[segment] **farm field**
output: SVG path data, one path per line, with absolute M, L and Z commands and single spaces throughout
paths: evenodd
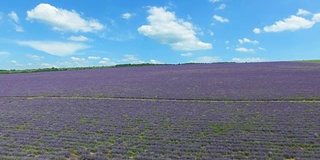
M 228 64 L 203 64 L 110 68 L 101 69 L 0 75 L 0 157 L 6 159 L 320 159 L 320 63 L 290 62 L 264 62 L 266 63 Z

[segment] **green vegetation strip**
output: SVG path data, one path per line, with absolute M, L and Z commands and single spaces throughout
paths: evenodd
M 18 70 L 14 69 L 8 70 L 4 70 L 0 69 L 0 74 L 9 74 L 24 73 L 28 73 L 45 72 L 60 71 L 77 70 L 97 69 L 106 68 L 111 68 L 128 67 L 132 67 L 147 66 L 164 65 L 171 65 L 169 64 L 155 64 L 147 63 L 144 63 L 140 64 L 120 64 L 112 66 L 95 66 L 83 67 L 79 67 L 61 68 L 54 68 L 56 67 L 48 68 L 30 69 Z

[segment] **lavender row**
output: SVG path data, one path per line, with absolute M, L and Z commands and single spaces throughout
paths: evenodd
M 0 98 L 0 157 L 16 159 L 49 159 L 59 157 L 63 159 L 73 158 L 84 159 L 126 159 L 130 158 L 145 159 L 193 159 L 197 158 L 204 159 L 216 158 L 223 159 L 240 159 L 320 159 L 320 126 L 320 103 L 260 102 L 213 102 L 209 103 L 168 101 L 146 101 L 91 99 L 56 99 L 44 98 L 38 99 Z
M 320 63 L 286 62 L 271 62 L 269 63 L 227 64 L 209 64 L 187 65 L 156 66 L 138 67 L 96 69 L 92 70 L 68 71 L 40 73 L 0 75 L 0 96 L 77 96 L 106 97 L 120 97 L 153 98 L 188 99 L 316 99 L 320 100 Z

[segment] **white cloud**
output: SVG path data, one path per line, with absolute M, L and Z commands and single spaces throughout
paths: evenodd
M 101 64 L 105 65 L 109 63 L 109 61 L 105 61 L 101 60 L 103 61 L 99 61 L 99 64 Z
M 42 63 L 41 66 L 41 68 L 53 68 L 51 67 L 60 68 L 56 65 L 47 63 Z
M 307 29 L 312 27 L 315 23 L 315 21 L 311 21 L 301 17 L 293 15 L 290 16 L 290 17 L 283 20 L 284 21 L 278 21 L 273 24 L 274 25 L 264 27 L 264 31 L 267 32 L 279 32 L 288 30 L 293 31 L 301 29 Z
M 209 2 L 214 3 L 221 1 L 219 0 L 208 0 Z
M 235 50 L 239 52 L 243 52 L 252 53 L 256 51 L 254 49 L 250 49 L 243 47 L 239 47 L 235 49 Z
M 236 62 L 240 63 L 247 62 L 264 62 L 265 60 L 261 58 L 232 58 L 232 62 Z
M 94 56 L 89 56 L 88 59 L 91 60 L 98 60 L 102 57 Z
M 80 50 L 82 50 L 88 48 L 89 48 L 89 46 L 79 43 L 60 42 L 56 41 L 19 41 L 18 44 L 23 46 L 27 46 L 35 49 L 41 51 L 46 52 L 46 53 L 58 56 L 62 56 L 71 55 Z
M 34 60 L 38 61 L 43 59 L 44 57 L 43 56 L 33 55 L 28 54 L 27 57 L 28 57 Z
M 210 36 L 214 36 L 214 32 L 210 30 L 208 30 L 208 32 Z
M 20 63 L 15 60 L 13 60 L 10 62 L 17 66 L 22 66 L 24 65 Z
M 181 56 L 186 57 L 194 56 L 193 55 L 193 53 L 188 52 L 190 53 L 185 53 L 181 54 Z
M 163 44 L 167 44 L 171 46 L 175 50 L 189 51 L 194 50 L 204 50 L 211 49 L 212 45 L 210 43 L 206 43 L 199 40 L 196 36 L 195 28 L 192 24 L 181 19 L 176 18 L 175 13 L 173 12 L 166 11 L 166 8 L 158 7 L 151 7 L 148 11 L 149 15 L 147 19 L 150 24 L 148 25 L 144 25 L 138 28 L 138 31 L 142 34 L 158 41 Z
M 103 61 L 110 61 L 110 59 L 105 57 L 106 58 L 102 58 Z
M 0 56 L 6 56 L 10 55 L 10 53 L 5 51 L 0 51 Z
M 15 14 L 17 13 L 13 11 L 9 13 L 8 16 L 17 23 L 19 23 L 19 18 L 17 14 Z
M 56 65 L 62 67 L 82 67 L 89 66 L 89 62 L 85 60 L 87 59 L 83 58 L 75 57 L 70 57 L 70 60 L 68 61 L 60 62 L 56 62 Z
M 262 51 L 267 51 L 265 48 L 259 47 L 257 48 Z
M 162 62 L 152 59 L 150 61 L 151 64 L 164 64 Z
M 125 59 L 124 57 L 121 61 L 128 63 L 134 64 L 145 63 L 145 62 L 140 60 L 139 58 L 134 55 L 124 55 Z
M 27 11 L 27 20 L 38 20 L 38 21 L 46 23 L 52 26 L 54 30 L 62 31 L 81 32 L 92 32 L 101 30 L 105 27 L 95 19 L 85 19 L 80 16 L 76 11 L 72 10 L 70 11 L 52 6 L 49 4 L 41 3 L 33 9 L 29 11 Z
M 222 60 L 218 57 L 210 56 L 202 56 L 204 57 L 199 57 L 194 61 L 191 62 L 196 63 L 212 63 L 217 62 Z
M 102 60 L 98 63 L 101 64 L 107 64 L 111 61 L 110 60 L 109 58 L 102 58 Z
M 231 42 L 227 40 L 226 42 L 225 40 L 225 44 L 229 44 Z
M 99 64 L 103 65 L 112 66 L 116 65 L 116 63 L 112 62 L 110 59 L 105 57 L 104 59 L 103 57 L 101 61 L 99 61 Z
M 60 68 L 77 67 L 81 67 L 90 66 L 90 65 L 87 61 L 82 58 L 74 57 L 68 57 L 70 58 L 66 61 L 56 61 L 53 63 L 41 63 L 33 66 L 33 68 L 53 68 L 51 67 Z
M 13 11 L 8 14 L 9 18 L 13 20 L 14 22 L 13 23 L 14 27 L 17 32 L 24 32 L 23 28 L 22 27 L 18 25 L 20 20 L 19 19 L 18 14 L 17 16 L 16 12 Z
M 73 61 L 80 62 L 84 62 L 85 60 L 85 58 L 71 57 L 72 62 Z
M 254 28 L 253 31 L 256 35 L 257 34 L 261 33 L 261 32 L 260 28 Z
M 309 15 L 312 14 L 308 11 L 303 9 L 298 9 L 297 15 Z
M 245 39 L 240 39 L 238 40 L 240 44 L 249 43 L 254 44 L 255 45 L 259 43 L 257 40 L 255 40 L 253 41 L 247 38 L 243 38 Z
M 86 41 L 90 41 L 90 39 L 86 37 L 81 35 L 82 36 L 72 36 L 68 38 L 68 40 L 82 42 Z
M 320 13 L 316 13 L 318 14 L 314 14 L 312 20 L 313 21 L 318 23 L 319 21 L 320 23 Z
M 3 18 L 3 14 L 4 13 L 0 12 L 0 20 L 4 19 Z
M 214 10 L 224 10 L 227 6 L 227 5 L 223 3 L 224 4 L 222 4 L 218 7 Z
M 214 15 L 213 18 L 218 21 L 222 23 L 227 23 L 230 21 L 226 18 L 224 18 L 220 16 L 216 15 Z
M 16 32 L 24 32 L 24 30 L 21 26 L 14 24 L 14 25 Z
M 128 13 L 123 13 L 122 16 L 122 18 L 127 20 L 132 18 L 135 14 L 134 13 L 130 13 L 126 12 Z

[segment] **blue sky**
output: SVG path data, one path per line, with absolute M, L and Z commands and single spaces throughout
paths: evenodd
M 187 0 L 97 0 L 93 2 L 82 0 L 75 1 L 69 0 L 58 1 L 48 0 L 32 0 L 28 1 L 14 0 L 7 1 L 3 0 L 0 4 L 0 69 L 19 69 L 57 67 L 104 66 L 119 64 L 130 63 L 179 63 L 198 62 L 202 63 L 221 62 L 250 62 L 273 61 L 300 60 L 320 59 L 320 2 L 312 0 Z

